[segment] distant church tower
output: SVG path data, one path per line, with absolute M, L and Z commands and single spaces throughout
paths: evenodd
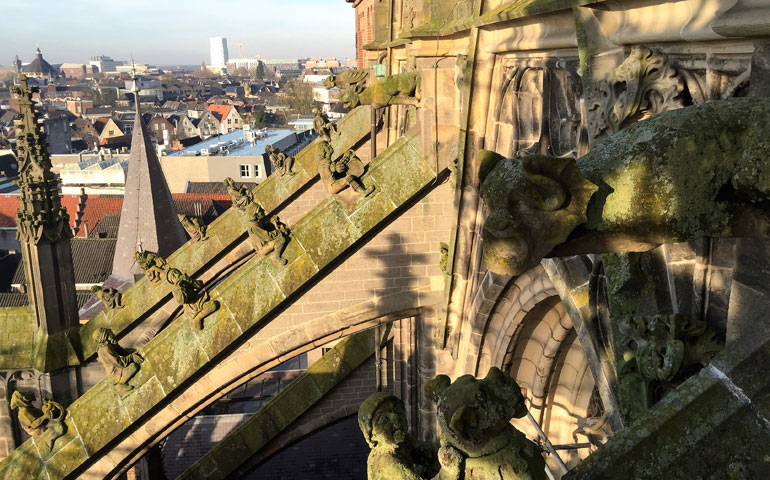
M 18 74 L 19 73 L 21 72 L 22 63 L 18 56 L 19 55 L 16 55 L 13 61 L 14 72 Z
M 17 237 L 21 244 L 27 294 L 30 305 L 34 310 L 39 328 L 45 333 L 52 334 L 79 325 L 73 264 L 70 243 L 71 234 L 68 214 L 62 206 L 59 191 L 59 179 L 53 174 L 43 125 L 38 122 L 31 95 L 39 89 L 28 86 L 27 76 L 22 73 L 19 77 L 20 86 L 12 88 L 13 93 L 18 94 L 21 119 L 14 122 L 17 132 L 19 201 L 20 205 L 17 215 Z
M 141 115 L 138 80 L 133 74 L 136 115 L 132 135 L 132 140 L 119 227 L 112 272 L 113 276 L 132 281 L 139 275 L 143 273 L 135 262 L 134 253 L 140 250 L 157 253 L 164 257 L 173 252 L 186 241 L 186 236 L 177 216 L 177 210 L 163 173 L 154 147 L 147 132 Z

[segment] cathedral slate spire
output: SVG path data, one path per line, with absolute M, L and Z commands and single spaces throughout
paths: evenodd
M 17 214 L 17 237 L 21 246 L 28 298 L 36 317 L 39 329 L 46 333 L 55 333 L 78 325 L 77 304 L 73 264 L 70 243 L 72 235 L 69 226 L 69 216 L 61 204 L 58 178 L 52 171 L 44 127 L 38 120 L 32 96 L 39 89 L 28 86 L 27 77 L 23 72 L 19 77 L 20 85 L 10 90 L 18 96 L 21 119 L 16 121 L 18 161 L 19 208 Z
M 140 250 L 154 252 L 164 257 L 170 254 L 186 241 L 186 236 L 177 216 L 177 211 L 166 181 L 157 155 L 144 124 L 139 106 L 139 80 L 133 75 L 136 115 L 134 124 L 129 162 L 115 254 L 113 264 L 112 275 L 131 281 L 142 272 L 134 260 L 134 253 Z

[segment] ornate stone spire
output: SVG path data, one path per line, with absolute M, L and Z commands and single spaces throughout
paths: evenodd
M 136 117 L 134 123 L 130 156 L 115 254 L 113 265 L 112 274 L 126 280 L 134 280 L 142 271 L 135 262 L 134 253 L 144 250 L 159 254 L 164 257 L 173 252 L 186 241 L 185 233 L 177 215 L 177 211 L 170 192 L 153 145 L 147 132 L 141 115 L 139 95 L 139 81 L 134 72 L 132 76 L 134 83 L 132 90 L 135 96 Z
M 12 87 L 11 91 L 19 96 L 19 104 L 21 119 L 16 121 L 18 157 L 19 168 L 16 183 L 20 188 L 19 201 L 20 205 L 17 214 L 17 237 L 21 243 L 27 288 L 30 304 L 35 307 L 40 326 L 50 333 L 77 325 L 77 304 L 75 296 L 74 271 L 69 240 L 72 234 L 69 228 L 69 216 L 62 206 L 59 191 L 59 179 L 53 174 L 43 125 L 38 123 L 32 96 L 38 89 L 28 85 L 26 74 L 19 75 L 20 86 Z

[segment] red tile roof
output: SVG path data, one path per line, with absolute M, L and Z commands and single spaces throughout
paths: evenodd
M 207 109 L 218 116 L 220 121 L 226 118 L 230 111 L 233 107 L 231 105 L 209 104 Z

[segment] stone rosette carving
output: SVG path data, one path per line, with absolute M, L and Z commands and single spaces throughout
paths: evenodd
M 198 218 L 182 214 L 178 214 L 179 220 L 185 230 L 192 240 L 196 242 L 200 242 L 208 239 L 207 234 L 206 236 L 207 225 L 201 223 L 201 222 Z
M 17 237 L 18 241 L 37 244 L 43 241 L 54 243 L 63 238 L 71 238 L 72 234 L 69 227 L 69 217 L 61 202 L 59 191 L 59 179 L 51 170 L 50 156 L 47 149 L 47 141 L 43 124 L 39 123 L 32 98 L 33 94 L 39 92 L 38 87 L 29 87 L 26 75 L 20 74 L 19 79 L 20 85 L 11 88 L 11 93 L 19 96 L 19 107 L 21 119 L 15 123 L 17 143 L 18 177 L 14 182 L 19 186 L 19 207 L 16 218 L 17 226 Z
M 120 309 L 125 307 L 122 301 L 122 294 L 117 290 L 113 288 L 107 287 L 92 286 L 90 290 L 103 304 L 108 309 Z
M 205 290 L 203 282 L 192 278 L 177 268 L 172 268 L 167 271 L 166 280 L 173 286 L 172 290 L 172 294 L 175 300 L 180 304 L 184 306 L 186 316 L 194 326 L 200 329 L 204 328 L 204 319 L 219 309 L 219 302 L 211 299 L 210 294 Z
M 522 418 L 527 412 L 521 390 L 514 380 L 496 367 L 492 367 L 485 378 L 477 379 L 470 375 L 461 376 L 453 382 L 445 375 L 440 375 L 426 384 L 425 389 L 428 396 L 436 403 L 441 447 L 438 454 L 441 467 L 439 479 L 487 479 L 498 478 L 527 480 L 546 479 L 545 464 L 540 448 L 509 423 L 511 418 Z
M 270 144 L 265 147 L 268 158 L 275 170 L 282 177 L 287 176 L 292 176 L 296 174 L 293 170 L 293 166 L 295 162 L 294 157 L 288 156 Z
M 56 440 L 65 434 L 67 430 L 65 422 L 66 410 L 60 403 L 44 398 L 41 410 L 32 405 L 35 399 L 34 395 L 14 390 L 10 402 L 10 409 L 18 409 L 18 418 L 21 428 L 32 437 L 42 456 L 46 458 L 52 453 Z
M 128 382 L 139 372 L 141 364 L 144 360 L 142 356 L 130 349 L 125 349 L 119 345 L 112 330 L 107 328 L 100 328 L 94 332 L 93 338 L 97 345 L 97 350 L 98 360 L 104 368 L 107 376 L 124 395 L 132 391 L 135 387 Z
M 519 275 L 536 266 L 543 257 L 612 252 L 647 251 L 661 244 L 687 241 L 704 237 L 739 237 L 770 238 L 770 165 L 766 160 L 770 152 L 770 100 L 762 98 L 740 98 L 712 102 L 662 113 L 628 127 L 608 138 L 577 161 L 533 155 L 509 160 L 486 150 L 479 154 L 481 194 L 488 208 L 482 235 L 484 256 L 488 269 L 498 274 Z
M 367 462 L 368 480 L 408 480 L 431 479 L 437 474 L 440 468 L 437 456 L 438 445 L 418 440 L 410 435 L 403 401 L 391 394 L 382 391 L 369 396 L 361 405 L 358 414 L 359 426 L 371 450 Z
M 370 105 L 374 108 L 381 108 L 393 105 L 419 105 L 420 99 L 420 75 L 414 71 L 390 76 L 376 82 L 371 87 L 365 87 L 360 83 L 350 87 L 341 96 L 340 100 L 346 108 L 354 108 L 360 105 Z
M 617 319 L 619 336 L 616 340 L 616 353 L 619 384 L 618 390 L 624 415 L 631 421 L 655 403 L 665 394 L 698 370 L 723 348 L 723 344 L 716 336 L 714 330 L 702 321 L 674 314 L 668 315 L 630 316 Z
M 613 133 L 636 121 L 668 110 L 680 108 L 684 106 L 680 96 L 685 86 L 683 78 L 669 60 L 667 55 L 659 50 L 641 46 L 634 46 L 625 61 L 606 77 L 598 82 L 590 98 L 588 111 L 589 115 L 589 133 L 594 138 Z

